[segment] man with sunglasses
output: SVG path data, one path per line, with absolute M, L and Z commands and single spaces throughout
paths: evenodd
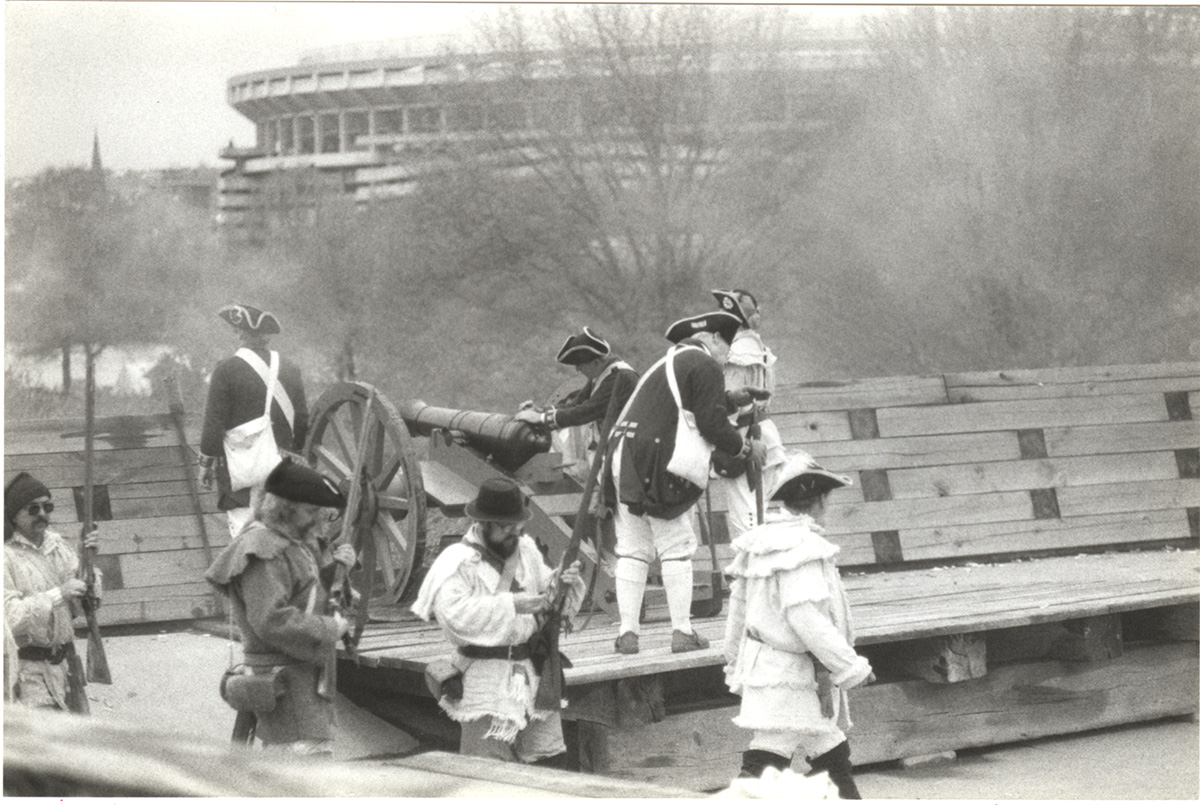
M 28 473 L 20 472 L 5 488 L 4 557 L 4 610 L 6 625 L 18 645 L 17 701 L 35 707 L 62 710 L 86 714 L 90 711 L 83 687 L 87 684 L 73 644 L 74 633 L 73 616 L 77 614 L 78 600 L 88 592 L 88 585 L 78 577 L 79 557 L 61 536 L 49 528 L 54 505 L 48 487 Z M 83 540 L 85 548 L 92 549 L 99 545 L 99 532 L 93 529 Z

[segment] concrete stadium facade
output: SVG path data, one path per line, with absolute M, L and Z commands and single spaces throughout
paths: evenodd
M 229 232 L 251 237 L 267 223 L 274 205 L 295 205 L 295 193 L 287 201 L 268 190 L 272 177 L 302 172 L 305 186 L 347 194 L 361 202 L 375 198 L 395 198 L 413 191 L 422 175 L 446 168 L 452 152 L 502 132 L 514 141 L 530 142 L 545 134 L 549 119 L 560 133 L 566 117 L 568 129 L 593 125 L 599 110 L 550 108 L 549 102 L 514 93 L 509 77 L 512 62 L 503 54 L 455 55 L 445 41 L 416 47 L 410 41 L 370 52 L 345 48 L 321 51 L 302 58 L 297 65 L 237 75 L 227 81 L 227 101 L 256 126 L 256 144 L 240 148 L 231 142 L 218 156 L 234 163 L 219 177 L 216 220 Z M 804 76 L 799 90 L 775 97 L 746 113 L 745 126 L 786 127 L 820 125 L 818 110 L 833 89 L 834 78 L 867 66 L 869 60 L 858 39 L 828 37 L 803 41 L 777 61 L 774 69 Z M 531 68 L 536 81 L 563 81 L 563 61 L 548 53 Z M 713 69 L 727 74 L 743 66 L 737 54 L 724 54 Z

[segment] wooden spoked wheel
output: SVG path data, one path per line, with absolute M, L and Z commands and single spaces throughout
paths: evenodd
M 313 408 L 304 456 L 320 471 L 335 481 L 349 500 L 355 468 L 362 466 L 357 510 L 344 512 L 353 529 L 351 540 L 364 570 L 362 581 L 356 586 L 367 601 L 383 599 L 394 604 L 402 596 L 425 538 L 425 497 L 419 464 L 406 424 L 389 401 L 368 383 L 340 382 L 323 393 Z M 375 584 L 377 575 L 383 585 Z

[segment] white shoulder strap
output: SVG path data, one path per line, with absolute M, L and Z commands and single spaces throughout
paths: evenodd
M 639 378 L 634 390 L 630 395 L 618 416 L 616 422 L 622 422 L 625 418 L 631 405 L 649 376 L 661 365 L 668 359 L 665 357 L 660 359 L 654 364 Z
M 677 407 L 681 410 L 683 409 L 679 390 L 673 364 L 675 353 L 688 349 L 701 349 L 698 347 L 688 345 L 680 346 L 676 345 L 670 349 L 665 359 L 667 363 L 666 373 L 668 382 Z
M 682 405 L 681 398 L 674 370 L 674 357 L 678 347 L 672 347 L 667 353 L 666 374 L 668 383 L 677 408 L 682 410 Z
M 244 361 L 257 372 L 270 392 L 266 395 L 264 416 L 269 415 L 272 398 L 278 402 L 290 427 L 294 427 L 295 410 L 292 402 L 286 391 L 278 380 L 278 373 L 280 360 L 279 355 L 275 350 L 270 351 L 270 365 L 268 366 L 258 355 L 248 348 L 241 348 L 234 354 Z

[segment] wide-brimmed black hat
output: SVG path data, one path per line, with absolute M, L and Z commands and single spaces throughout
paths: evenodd
M 744 325 L 749 323 L 748 317 L 741 304 L 741 292 L 734 290 L 713 289 L 711 292 L 722 310 L 730 313 L 738 317 Z
M 501 477 L 485 480 L 480 486 L 476 498 L 465 506 L 465 514 L 472 519 L 480 521 L 513 523 L 528 520 L 532 514 L 527 505 L 525 496 L 514 481 Z
M 608 356 L 611 352 L 611 345 L 603 338 L 585 326 L 580 333 L 569 336 L 563 344 L 556 359 L 560 363 L 575 366 L 600 358 Z
M 735 315 L 724 311 L 715 311 L 683 318 L 673 323 L 666 331 L 665 337 L 674 343 L 678 343 L 684 339 L 701 332 L 709 332 L 719 334 L 727 343 L 731 343 L 742 324 L 742 320 Z
M 271 313 L 249 305 L 241 304 L 232 304 L 224 307 L 218 312 L 219 316 L 237 329 L 248 332 L 263 335 L 273 335 L 281 332 L 281 327 L 277 318 Z
M 269 474 L 264 485 L 264 491 L 291 501 L 325 507 L 343 509 L 346 505 L 346 498 L 333 482 L 315 470 L 295 461 L 289 457 L 285 457 Z
M 803 452 L 796 452 L 790 456 L 778 471 L 768 495 L 768 499 L 784 501 L 805 499 L 819 496 L 835 489 L 853 485 L 852 480 L 847 476 L 834 473 L 819 465 L 811 455 Z

